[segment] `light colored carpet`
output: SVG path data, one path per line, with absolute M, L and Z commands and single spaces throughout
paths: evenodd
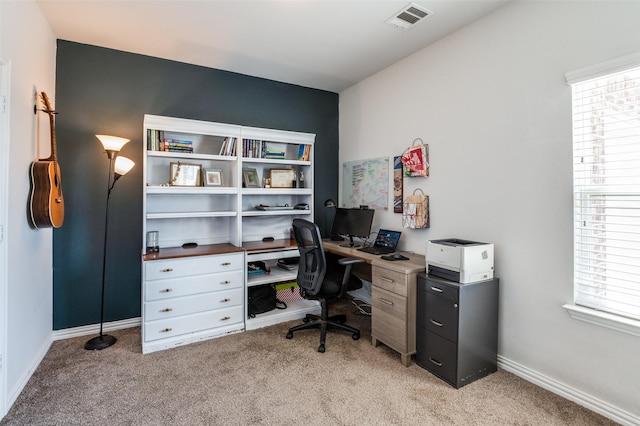
M 141 355 L 140 328 L 112 332 L 119 340 L 113 347 L 100 351 L 85 351 L 83 346 L 88 337 L 55 342 L 24 390 L 0 425 L 355 425 L 611 425 L 616 424 L 603 417 L 502 370 L 456 390 L 414 363 L 408 368 L 402 366 L 398 354 L 383 345 L 376 347 L 371 346 L 369 317 L 353 315 L 353 305 L 345 304 L 340 307 L 349 313 L 349 323 L 360 327 L 362 338 L 354 342 L 349 333 L 335 332 L 328 335 L 326 354 L 317 353 L 318 332 L 314 330 L 298 332 L 291 341 L 285 338 L 286 330 L 296 321 L 145 355 Z

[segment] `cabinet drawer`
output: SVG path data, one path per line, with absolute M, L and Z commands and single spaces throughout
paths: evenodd
M 373 280 L 372 285 L 402 296 L 407 296 L 407 275 L 399 272 L 390 270 L 373 264 L 372 269 L 372 276 Z
M 459 311 L 457 303 L 448 299 L 428 293 L 426 296 L 426 309 L 422 312 L 417 312 L 418 320 L 418 326 L 422 327 L 443 337 L 453 342 L 457 342 L 458 336 L 458 315 Z
M 459 300 L 459 284 L 451 282 L 446 282 L 428 277 L 418 288 L 419 291 L 425 291 L 428 293 L 438 295 L 453 301 L 458 302 Z
M 406 298 L 382 289 L 372 287 L 372 336 L 394 349 L 402 353 L 406 353 L 409 349 L 408 342 Z
M 201 294 L 191 296 L 175 298 L 144 303 L 144 315 L 145 321 L 151 321 L 212 310 L 235 306 L 243 304 L 244 289 L 239 288 L 225 291 L 221 291 Z
M 240 323 L 244 321 L 243 309 L 242 305 L 233 307 L 184 316 L 163 320 L 145 322 L 144 327 L 144 341 L 147 342 L 180 335 Z
M 151 301 L 221 290 L 226 290 L 236 288 L 243 288 L 243 283 L 244 275 L 242 270 L 237 270 L 224 273 L 211 274 L 183 277 L 165 280 L 153 280 L 145 283 L 145 301 Z
M 416 363 L 444 380 L 457 387 L 457 345 L 441 337 L 436 334 L 419 328 L 417 333 L 425 338 L 418 339 L 417 344 Z
M 195 275 L 235 270 L 242 270 L 244 267 L 244 253 L 229 254 L 210 256 L 201 256 L 189 258 L 152 261 L 145 262 L 145 281 Z

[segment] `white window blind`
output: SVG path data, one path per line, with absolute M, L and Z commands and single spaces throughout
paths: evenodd
M 633 68 L 613 72 L 589 79 L 582 76 L 578 82 L 570 82 L 572 89 L 574 177 L 574 304 L 640 320 L 640 65 Z

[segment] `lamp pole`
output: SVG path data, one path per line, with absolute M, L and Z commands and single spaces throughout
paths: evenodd
M 133 167 L 134 163 L 130 160 L 124 157 L 116 158 L 121 147 L 128 141 L 127 139 L 98 135 L 99 138 L 105 147 L 105 151 L 109 159 L 109 170 L 107 186 L 107 194 L 105 214 L 105 220 L 103 244 L 102 275 L 101 297 L 100 328 L 99 335 L 89 340 L 85 345 L 85 349 L 90 350 L 100 350 L 112 346 L 117 340 L 114 336 L 103 334 L 104 311 L 104 307 L 106 275 L 106 257 L 107 251 L 110 196 L 116 181 Z M 108 142 L 120 144 L 114 147 L 107 145 Z

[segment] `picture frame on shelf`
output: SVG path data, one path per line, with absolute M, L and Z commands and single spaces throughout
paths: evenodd
M 203 169 L 203 182 L 204 186 L 208 187 L 213 186 L 223 186 L 223 173 L 222 169 L 206 168 L 208 169 Z
M 293 188 L 296 181 L 296 171 L 293 169 L 270 169 L 270 182 L 271 188 Z
M 201 176 L 202 176 L 202 164 L 193 164 L 178 162 L 170 162 L 170 178 L 169 185 L 174 186 L 202 186 Z
M 243 182 L 243 186 L 247 188 L 260 188 L 260 183 L 257 172 L 256 168 L 242 168 Z

